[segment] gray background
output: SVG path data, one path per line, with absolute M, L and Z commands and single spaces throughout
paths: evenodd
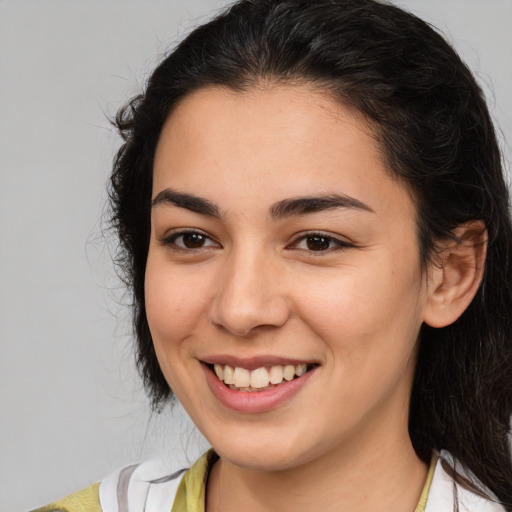
M 219 0 L 111 0 L 79 2 L 70 0 L 0 0 L 0 510 L 24 511 L 43 504 L 96 481 L 119 466 L 164 452 L 172 464 L 194 458 L 205 446 L 179 409 L 152 419 L 133 366 L 129 319 L 110 259 L 113 241 L 105 243 L 100 220 L 105 201 L 105 183 L 118 139 L 105 118 L 136 92 L 167 47 L 226 2 Z M 441 28 L 476 72 L 489 97 L 491 109 L 503 133 L 502 142 L 510 169 L 511 152 L 505 141 L 512 140 L 512 0 L 405 0 L 398 2 Z

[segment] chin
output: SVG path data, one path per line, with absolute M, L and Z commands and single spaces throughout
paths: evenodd
M 212 447 L 222 459 L 238 467 L 259 471 L 276 471 L 287 470 L 304 464 L 315 458 L 316 449 L 312 446 L 301 446 L 308 437 L 303 437 L 301 444 L 299 437 L 286 434 L 267 432 L 261 435 L 256 434 L 255 429 L 248 429 L 253 431 L 249 434 L 229 435 L 221 439 L 217 438 L 211 440 Z
M 281 450 L 265 450 L 260 447 L 256 449 L 247 448 L 238 450 L 230 448 L 217 454 L 224 460 L 240 468 L 256 471 L 268 472 L 288 470 L 302 464 L 301 460 L 297 460 L 296 455 L 288 453 L 282 453 Z

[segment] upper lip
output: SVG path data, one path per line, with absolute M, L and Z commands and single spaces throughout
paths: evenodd
M 317 364 L 317 361 L 290 358 L 271 355 L 263 355 L 243 358 L 231 355 L 227 355 L 219 354 L 201 358 L 201 362 L 211 365 L 215 364 L 228 365 L 234 367 L 244 368 L 248 370 L 252 370 L 264 367 L 306 364 Z

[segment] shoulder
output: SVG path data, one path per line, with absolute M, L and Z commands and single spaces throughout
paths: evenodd
M 505 512 L 505 509 L 498 503 L 492 499 L 492 493 L 484 488 L 480 482 L 468 471 L 455 461 L 449 453 L 443 451 L 440 455 L 436 465 L 428 496 L 425 512 L 451 512 L 458 509 L 454 507 L 457 502 L 459 512 Z M 483 490 L 491 498 L 485 498 L 459 483 L 455 482 L 449 471 L 449 467 L 455 467 L 457 472 L 475 484 L 476 487 Z
M 58 501 L 44 507 L 37 509 L 31 512 L 102 512 L 99 497 L 99 488 L 100 484 L 97 483 L 82 490 L 72 494 Z
M 147 511 L 156 512 L 169 512 L 172 508 L 177 491 L 183 475 L 188 467 L 177 468 L 166 461 L 157 459 L 152 459 L 142 463 L 130 465 L 116 471 L 104 479 L 102 481 L 41 508 L 35 509 L 31 512 L 143 512 Z
M 180 468 L 173 467 L 164 461 L 157 459 L 152 459 L 141 463 L 125 467 L 113 473 L 101 481 L 99 488 L 99 498 L 102 512 L 143 512 L 148 510 L 153 512 L 168 511 L 172 508 L 175 496 L 183 474 L 187 471 L 187 467 Z
M 102 481 L 99 488 L 99 498 L 102 512 L 162 512 L 192 510 L 199 510 L 204 502 L 205 483 L 209 470 L 218 457 L 213 450 L 208 450 L 190 468 L 185 465 L 169 464 L 169 461 L 155 459 L 139 464 L 128 466 L 114 473 Z

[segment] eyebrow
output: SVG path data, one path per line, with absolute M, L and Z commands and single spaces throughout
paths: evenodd
M 290 198 L 275 203 L 270 209 L 271 218 L 278 219 L 293 216 L 305 215 L 322 211 L 342 208 L 345 209 L 355 209 L 375 213 L 373 209 L 357 199 L 347 195 L 337 194 L 328 194 L 317 196 Z M 171 189 L 165 189 L 157 194 L 150 206 L 155 207 L 162 205 L 171 205 L 186 209 L 209 217 L 220 218 L 221 214 L 219 208 L 212 202 L 204 198 L 190 194 L 178 192 Z
M 151 204 L 152 208 L 162 205 L 171 205 L 186 209 L 209 217 L 220 218 L 220 212 L 217 206 L 209 200 L 189 194 L 177 192 L 171 189 L 165 189 L 156 195 Z
M 333 194 L 308 197 L 302 197 L 286 199 L 277 203 L 272 206 L 270 211 L 273 218 L 282 218 L 295 215 L 303 215 L 328 210 L 341 208 L 346 209 L 355 209 L 375 213 L 373 209 L 357 199 L 347 195 Z

